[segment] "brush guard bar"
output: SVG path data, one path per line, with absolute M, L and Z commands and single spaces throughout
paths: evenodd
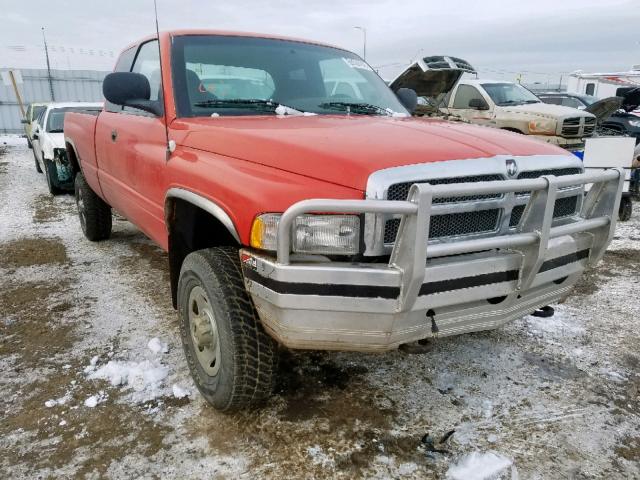
M 412 185 L 407 201 L 314 199 L 297 202 L 284 212 L 279 222 L 276 265 L 289 265 L 291 261 L 291 230 L 297 216 L 307 213 L 321 212 L 348 213 L 382 213 L 403 215 L 388 266 L 401 272 L 400 294 L 396 312 L 409 311 L 415 302 L 424 279 L 427 259 L 495 249 L 514 249 L 521 253 L 523 260 L 516 290 L 526 290 L 531 286 L 544 261 L 550 239 L 582 232 L 589 232 L 594 237 L 587 264 L 592 265 L 601 259 L 614 234 L 618 209 L 624 185 L 624 170 L 619 168 L 604 171 L 558 177 L 551 175 L 528 180 L 507 180 L 478 183 L 463 183 L 451 185 L 434 185 L 419 183 Z M 434 199 L 446 197 L 461 197 L 471 195 L 532 192 L 519 226 L 513 234 L 428 245 L 430 218 L 448 206 L 433 203 Z M 558 191 L 566 187 L 584 186 L 594 184 L 585 197 L 580 213 L 573 222 L 553 227 L 553 213 Z M 473 211 L 474 202 L 457 205 L 458 211 Z

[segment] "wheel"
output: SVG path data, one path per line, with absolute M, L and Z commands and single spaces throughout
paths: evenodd
M 177 294 L 182 342 L 189 369 L 198 389 L 211 405 L 221 411 L 232 411 L 257 405 L 269 397 L 273 389 L 277 366 L 277 347 L 275 342 L 263 329 L 254 306 L 245 288 L 241 271 L 237 248 L 227 247 L 216 247 L 191 253 L 185 259 L 181 268 Z
M 56 164 L 52 161 L 43 157 L 43 161 L 45 168 L 45 174 L 49 191 L 53 195 L 58 195 L 64 191 L 59 187 L 59 181 L 57 171 Z
M 38 173 L 43 173 L 38 161 L 35 150 L 32 150 L 34 158 L 35 164 L 36 169 Z
M 629 220 L 632 215 L 632 199 L 627 196 L 621 198 L 619 210 L 619 220 L 624 222 Z
M 75 196 L 81 227 L 86 238 L 92 241 L 97 241 L 109 238 L 112 227 L 112 222 L 111 207 L 107 204 L 98 196 L 91 189 L 80 171 L 75 178 Z

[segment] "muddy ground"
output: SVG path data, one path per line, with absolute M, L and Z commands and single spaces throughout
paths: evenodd
M 232 415 L 218 414 L 204 402 L 191 382 L 181 350 L 175 313 L 170 305 L 166 256 L 129 223 L 116 218 L 112 240 L 92 244 L 82 237 L 72 196 L 49 197 L 44 177 L 35 171 L 33 158 L 23 141 L 13 138 L 0 151 L 0 466 L 0 478 L 444 478 L 469 454 L 491 454 L 512 465 L 503 470 L 502 478 L 543 479 L 640 478 L 640 280 L 640 210 L 636 209 L 632 220 L 618 228 L 617 236 L 603 262 L 580 283 L 550 319 L 525 317 L 499 330 L 439 339 L 423 354 L 288 353 L 282 356 L 281 379 L 274 397 L 263 410 Z M 116 384 L 92 378 L 93 373 L 111 361 L 151 366 L 166 373 L 158 382 Z M 147 345 L 154 336 L 168 345 L 168 352 L 153 352 Z M 190 393 L 176 396 L 174 387 Z

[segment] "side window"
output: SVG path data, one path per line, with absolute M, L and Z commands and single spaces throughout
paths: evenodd
M 129 72 L 131 68 L 132 61 L 136 51 L 136 47 L 132 47 L 122 52 L 117 62 L 115 67 L 114 72 Z M 105 101 L 105 110 L 109 112 L 117 113 L 122 111 L 122 106 L 116 105 Z
M 585 88 L 585 94 L 590 95 L 594 95 L 595 91 L 595 83 L 588 83 Z
M 468 109 L 470 100 L 475 99 L 480 99 L 484 101 L 483 97 L 480 93 L 475 87 L 467 85 L 460 85 L 457 90 L 454 100 L 452 108 L 457 109 Z
M 161 82 L 159 53 L 157 39 L 146 43 L 142 44 L 137 55 L 131 72 L 139 73 L 143 75 L 149 80 L 150 88 L 150 100 L 155 101 L 159 100 L 160 86 Z

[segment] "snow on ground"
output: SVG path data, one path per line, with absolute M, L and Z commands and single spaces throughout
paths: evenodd
M 189 377 L 182 353 L 175 312 L 170 305 L 166 256 L 130 224 L 116 216 L 112 239 L 94 244 L 82 238 L 72 196 L 50 197 L 23 139 L 0 137 L 0 370 L 0 451 L 0 477 L 17 478 L 381 478 L 638 478 L 640 474 L 640 343 L 637 325 L 640 258 L 640 211 L 636 207 L 632 221 L 620 225 L 605 260 L 585 277 L 551 318 L 526 317 L 494 331 L 437 339 L 426 354 L 282 353 L 281 377 L 272 400 L 263 409 L 232 415 L 221 415 L 208 406 Z

